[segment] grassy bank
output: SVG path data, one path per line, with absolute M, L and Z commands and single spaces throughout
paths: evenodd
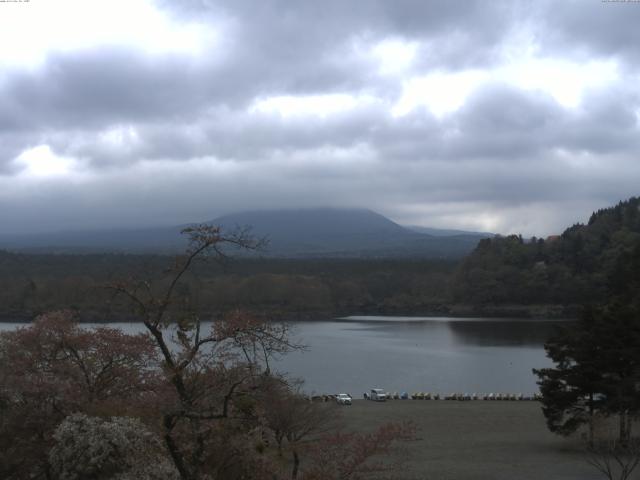
M 476 401 L 471 402 L 400 400 L 383 403 L 356 400 L 353 406 L 342 408 L 347 428 L 362 431 L 374 428 L 378 425 L 392 421 L 411 420 L 419 427 L 418 439 L 407 444 L 410 455 L 409 470 L 397 478 L 436 480 L 594 480 L 602 478 L 586 461 L 580 450 L 580 441 L 576 439 L 565 439 L 549 433 L 545 425 L 539 402 L 498 402 Z

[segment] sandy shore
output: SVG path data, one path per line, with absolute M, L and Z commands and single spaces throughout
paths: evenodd
M 341 407 L 347 428 L 363 431 L 390 421 L 412 420 L 419 428 L 418 439 L 407 444 L 411 458 L 407 473 L 398 476 L 398 479 L 459 480 L 593 480 L 604 478 L 585 462 L 579 440 L 559 437 L 547 431 L 539 402 L 455 401 L 444 401 L 396 400 L 380 403 L 356 399 L 351 407 Z

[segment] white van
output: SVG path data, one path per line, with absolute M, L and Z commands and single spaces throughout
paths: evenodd
M 383 389 L 377 388 L 372 388 L 370 392 L 370 396 L 371 400 L 378 401 L 386 401 L 387 397 L 387 395 Z

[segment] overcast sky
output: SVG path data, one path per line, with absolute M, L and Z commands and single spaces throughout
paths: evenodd
M 640 2 L 581 1 L 283 0 L 175 1 L 127 0 L 8 0 L 0 2 L 0 224 L 4 233 L 121 226 L 173 224 L 212 219 L 221 214 L 250 209 L 326 206 L 368 207 L 404 224 L 541 235 L 556 233 L 572 223 L 586 221 L 591 211 L 640 193 Z

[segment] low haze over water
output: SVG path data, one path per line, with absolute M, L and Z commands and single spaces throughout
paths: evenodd
M 480 393 L 498 392 L 531 394 L 538 390 L 531 369 L 550 365 L 543 348 L 544 342 L 559 321 L 543 320 L 426 317 L 354 317 L 312 322 L 292 322 L 294 338 L 307 346 L 306 351 L 289 354 L 274 364 L 277 370 L 305 379 L 305 390 L 309 392 L 326 393 L 347 392 L 359 397 L 370 388 L 380 387 L 390 391 L 417 391 L 445 393 L 457 392 Z M 132 333 L 144 330 L 142 324 L 108 324 Z M 0 323 L 0 329 L 11 329 L 21 324 Z

